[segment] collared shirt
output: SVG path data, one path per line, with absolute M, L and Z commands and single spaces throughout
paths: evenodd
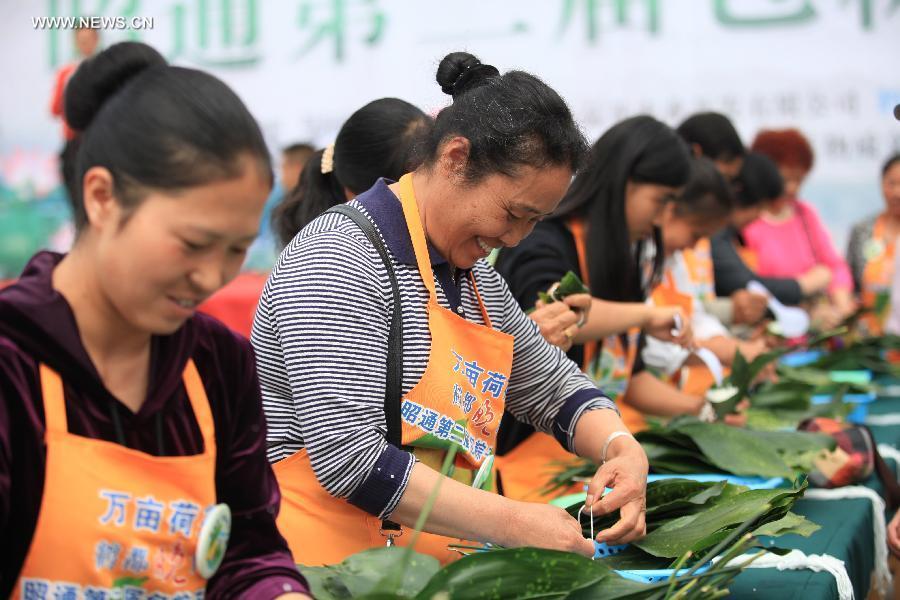
M 78 436 L 118 443 L 112 410 L 117 410 L 126 446 L 152 455 L 183 456 L 202 453 L 203 440 L 182 382 L 182 372 L 189 357 L 193 359 L 203 382 L 213 416 L 216 440 L 216 492 L 218 501 L 229 505 L 235 516 L 228 548 L 222 565 L 207 586 L 207 597 L 270 599 L 289 590 L 305 592 L 307 588 L 274 521 L 281 497 L 264 452 L 264 423 L 253 356 L 248 342 L 211 317 L 197 314 L 173 334 L 151 338 L 150 381 L 146 400 L 136 414 L 124 406 L 107 390 L 82 343 L 70 304 L 52 285 L 52 272 L 63 256 L 42 251 L 31 260 L 18 282 L 0 291 L 0 541 L 0 597 L 9 597 L 32 540 L 40 510 L 45 474 L 44 416 L 38 365 L 43 362 L 58 372 L 64 381 L 69 432 Z M 156 419 L 162 420 L 162 448 L 157 437 Z
M 377 252 L 359 228 L 346 217 L 332 213 L 321 216 L 304 228 L 284 250 L 266 285 L 258 307 L 251 340 L 256 351 L 269 434 L 269 459 L 275 463 L 305 447 L 319 482 L 329 493 L 381 518 L 391 515 L 406 487 L 415 457 L 387 442 L 384 403 L 389 324 L 394 304 L 387 270 Z M 575 424 L 586 409 L 615 409 L 614 403 L 602 394 L 565 354 L 542 338 L 536 325 L 522 312 L 500 275 L 482 259 L 471 270 L 493 326 L 515 337 L 512 369 L 506 399 L 506 410 L 541 430 L 553 434 L 567 449 L 572 449 Z M 423 375 L 431 346 L 426 310 L 428 292 L 420 277 L 400 202 L 383 180 L 349 204 L 362 210 L 374 223 L 390 253 L 400 289 L 403 324 L 403 393 L 410 391 Z M 484 324 L 471 282 L 464 271 L 456 272 L 434 248 L 429 246 L 439 304 L 476 323 Z

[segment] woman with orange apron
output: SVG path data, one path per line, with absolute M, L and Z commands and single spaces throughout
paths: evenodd
M 726 366 L 730 365 L 739 350 L 749 361 L 767 349 L 763 340 L 746 342 L 733 337 L 719 319 L 706 309 L 706 304 L 715 299 L 709 236 L 726 225 L 733 211 L 733 193 L 728 183 L 708 158 L 695 158 L 692 163 L 690 179 L 682 192 L 664 208 L 662 230 L 663 246 L 666 256 L 663 279 L 650 295 L 650 301 L 659 306 L 678 306 L 694 325 L 695 347 L 708 349 Z M 711 370 L 685 349 L 650 338 L 642 356 L 646 362 L 668 374 L 686 393 L 702 397 L 715 382 Z
M 0 540 L 0 597 L 33 600 L 68 598 L 209 598 L 308 599 L 306 585 L 274 523 L 280 498 L 265 456 L 264 420 L 251 348 L 219 322 L 193 312 L 198 303 L 236 275 L 246 247 L 254 237 L 271 184 L 271 164 L 260 130 L 237 96 L 219 80 L 199 71 L 170 67 L 152 47 L 123 42 L 84 62 L 67 84 L 67 118 L 79 136 L 78 240 L 66 256 L 42 251 L 31 259 L 18 281 L 0 291 Z
M 519 72 L 504 74 L 465 53 L 452 53 L 441 62 L 438 78 L 455 102 L 438 115 L 424 165 L 395 184 L 382 181 L 346 205 L 337 207 L 309 224 L 286 250 L 263 293 L 253 332 L 270 432 L 270 454 L 284 497 L 278 525 L 302 565 L 337 563 L 357 551 L 385 545 L 410 545 L 445 562 L 459 556 L 447 547 L 461 539 L 512 546 L 541 546 L 593 554 L 593 544 L 582 536 L 576 520 L 554 506 L 513 502 L 494 493 L 492 466 L 498 426 L 505 411 L 512 411 L 554 435 L 558 444 L 604 462 L 591 485 L 597 511 L 620 505 L 623 519 L 598 539 L 633 539 L 644 532 L 641 505 L 647 464 L 642 449 L 627 433 L 612 405 L 558 349 L 548 344 L 516 306 L 498 275 L 484 260 L 492 247 L 515 244 L 530 231 L 533 214 L 552 212 L 565 190 L 584 144 L 561 98 L 532 76 Z M 536 115 L 536 120 L 517 122 L 501 141 L 476 123 L 507 122 L 506 114 Z M 534 138 L 561 152 L 553 156 L 522 153 Z M 497 164 L 504 164 L 514 176 L 498 175 Z M 602 485 L 609 485 L 615 492 L 601 500 Z M 421 515 L 423 532 L 413 530 Z
M 859 324 L 864 333 L 871 335 L 882 335 L 886 321 L 891 311 L 891 289 L 893 276 L 896 239 L 900 229 L 900 155 L 894 155 L 887 160 L 882 169 L 882 190 L 885 200 L 886 210 L 876 217 L 856 225 L 852 230 L 848 247 L 848 259 L 862 304 L 869 312 L 865 313 Z
M 864 307 L 872 311 L 863 315 L 860 324 L 868 335 L 881 335 L 884 330 L 884 325 L 890 310 L 891 301 L 890 292 L 892 281 L 896 240 L 885 235 L 885 226 L 886 216 L 880 215 L 874 224 L 872 237 L 864 246 L 863 253 L 865 264 L 860 281 L 860 297 Z
M 602 390 L 617 401 L 623 420 L 633 432 L 645 428 L 644 414 L 678 414 L 699 412 L 703 401 L 686 395 L 644 370 L 639 354 L 641 331 L 686 344 L 690 342 L 690 325 L 673 335 L 680 309 L 653 307 L 644 301 L 660 274 L 663 258 L 652 249 L 660 240 L 657 224 L 666 200 L 686 182 L 691 158 L 673 130 L 649 117 L 636 117 L 617 124 L 597 141 L 587 159 L 588 166 L 580 172 L 553 218 L 538 224 L 533 234 L 514 248 L 502 249 L 496 265 L 523 309 L 535 306 L 536 297 L 571 270 L 578 274 L 591 290 L 592 306 L 586 321 L 573 337 L 574 344 L 568 354 Z M 498 461 L 503 494 L 516 499 L 546 499 L 545 490 L 562 463 L 573 460 L 572 454 L 552 445 L 546 436 L 507 416 L 501 428 Z

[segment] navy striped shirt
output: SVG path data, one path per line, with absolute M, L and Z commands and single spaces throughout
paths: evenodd
M 251 338 L 256 354 L 268 429 L 268 457 L 275 463 L 305 447 L 318 480 L 329 493 L 381 518 L 391 515 L 407 485 L 415 457 L 387 442 L 384 406 L 389 325 L 394 303 L 388 273 L 378 253 L 356 224 L 340 214 L 324 214 L 305 227 L 284 250 L 266 284 L 257 309 Z M 553 435 L 570 451 L 573 447 L 574 428 L 579 416 L 589 409 L 615 409 L 614 403 L 600 392 L 564 353 L 544 340 L 534 322 L 522 312 L 501 276 L 483 260 L 471 269 L 493 327 L 515 337 L 512 369 L 506 395 L 506 409 L 519 419 Z M 400 288 L 403 323 L 403 393 L 410 391 L 425 372 L 430 346 L 426 306 L 429 294 L 421 279 L 399 201 L 383 180 L 350 203 L 371 219 L 388 248 Z M 485 324 L 472 286 L 464 271 L 453 273 L 448 262 L 429 245 L 439 304 L 476 323 Z

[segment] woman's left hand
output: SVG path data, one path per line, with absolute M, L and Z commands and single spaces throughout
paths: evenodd
M 749 400 L 745 399 L 736 405 L 736 413 L 728 414 L 723 417 L 722 421 L 726 424 L 735 427 L 745 427 L 747 423 L 747 410 L 750 406 Z
M 593 303 L 593 299 L 591 295 L 586 292 L 581 294 L 573 294 L 568 296 L 563 300 L 579 317 L 576 325 L 580 328 L 586 324 L 589 318 L 591 309 Z
M 548 342 L 559 347 L 565 352 L 570 349 L 578 330 L 577 324 L 579 316 L 566 302 L 554 302 L 547 304 L 539 300 L 536 304 L 534 310 L 528 315 L 538 326 L 541 334 Z
M 900 557 L 900 509 L 894 515 L 887 527 L 888 546 L 894 555 Z
M 606 514 L 620 509 L 620 519 L 611 527 L 600 532 L 595 539 L 608 544 L 624 544 L 643 537 L 646 533 L 646 492 L 647 476 L 649 467 L 647 457 L 639 443 L 631 437 L 624 436 L 614 440 L 611 445 L 620 444 L 619 452 L 609 459 L 597 470 L 588 487 L 585 513 L 590 512 L 592 507 L 595 514 Z M 607 487 L 613 490 L 604 496 L 603 492 Z

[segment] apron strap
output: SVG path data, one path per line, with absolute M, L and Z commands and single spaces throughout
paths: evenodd
M 61 377 L 55 371 L 45 364 L 41 363 L 39 367 L 45 419 L 46 432 L 67 433 L 68 429 L 66 408 L 65 406 L 63 385 Z
M 206 392 L 193 360 L 189 358 L 183 373 L 183 380 L 188 397 L 204 442 L 204 454 L 215 452 L 216 444 L 214 423 Z M 46 432 L 68 433 L 68 427 L 63 385 L 62 380 L 58 373 L 42 362 L 39 367 L 45 418 Z
M 182 376 L 184 385 L 204 442 L 204 454 L 214 453 L 216 449 L 215 427 L 206 391 L 193 359 L 189 359 L 185 366 Z
M 567 225 L 574 238 L 582 280 L 589 289 L 590 286 L 588 266 L 586 252 L 586 239 L 583 221 L 574 217 L 567 220 Z M 598 351 L 598 343 L 595 339 L 583 344 L 583 369 L 586 370 L 594 359 Z
M 493 328 L 487 311 L 477 286 L 473 273 L 470 270 L 469 277 L 476 299 L 478 303 L 486 326 L 490 328 Z
M 344 215 L 356 224 L 363 232 L 379 254 L 385 266 L 392 289 L 393 309 L 389 330 L 386 382 L 384 404 L 386 427 L 386 440 L 396 447 L 403 449 L 402 440 L 402 426 L 400 408 L 402 397 L 403 353 L 403 333 L 401 299 L 398 281 L 387 248 L 372 222 L 358 210 L 343 203 L 330 208 L 328 212 L 334 212 Z M 388 519 L 382 519 L 380 532 L 387 540 L 387 545 L 392 546 L 394 538 L 402 534 L 402 527 L 397 523 Z M 436 298 L 432 276 L 426 283 L 432 285 L 429 289 L 432 299 Z M 407 180 L 411 177 L 406 175 Z
M 392 262 L 382 239 L 371 221 L 357 209 L 342 203 L 330 208 L 327 212 L 340 214 L 350 219 L 360 228 L 379 254 L 386 268 L 393 295 L 393 311 L 389 331 L 386 382 L 384 405 L 386 424 L 386 441 L 402 449 L 402 426 L 400 410 L 402 391 L 403 359 L 403 330 L 400 289 Z
M 437 299 L 434 280 L 434 276 L 428 251 L 426 239 L 419 212 L 415 199 L 415 195 L 412 183 L 412 174 L 406 174 L 399 180 L 400 190 L 400 198 L 405 218 L 417 261 L 420 275 L 429 293 L 431 301 L 436 303 Z

